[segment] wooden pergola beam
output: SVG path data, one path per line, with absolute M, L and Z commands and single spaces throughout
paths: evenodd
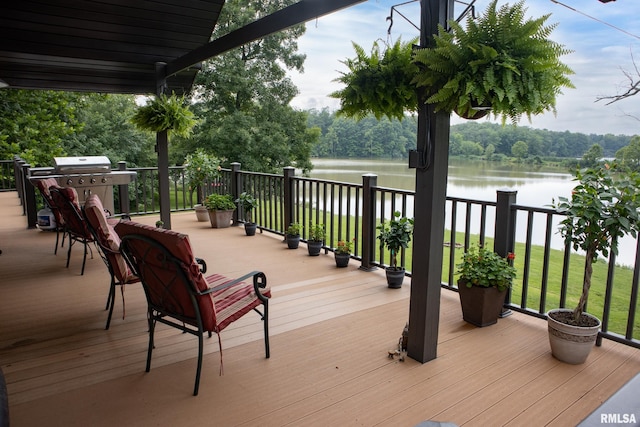
M 301 0 L 301 1 L 271 14 L 208 43 L 169 63 L 166 67 L 166 77 L 170 76 L 201 62 L 247 43 L 288 28 L 353 5 L 366 0 Z

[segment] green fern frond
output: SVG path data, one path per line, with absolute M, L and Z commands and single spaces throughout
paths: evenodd
M 405 111 L 417 111 L 417 98 L 416 87 L 411 81 L 418 71 L 417 66 L 412 60 L 412 46 L 418 39 L 414 39 L 407 43 L 403 43 L 400 39 L 391 45 L 386 45 L 382 49 L 378 42 L 374 42 L 369 54 L 357 43 L 352 43 L 356 56 L 341 62 L 347 66 L 348 70 L 335 80 L 346 85 L 343 89 L 333 92 L 329 96 L 339 99 L 341 105 L 336 114 L 361 119 L 370 113 L 379 119 L 385 117 L 403 119 Z
M 413 80 L 418 87 L 423 87 L 427 90 L 426 102 L 434 104 L 436 110 L 453 111 L 472 111 L 472 104 L 479 105 L 490 102 L 494 116 L 517 121 L 521 115 L 539 114 L 548 111 L 555 111 L 555 100 L 564 87 L 573 88 L 569 78 L 573 71 L 559 60 L 560 56 L 571 52 L 562 45 L 548 39 L 557 24 L 547 24 L 550 13 L 534 19 L 527 18 L 524 0 L 519 1 L 512 5 L 507 4 L 497 7 L 497 0 L 493 0 L 483 14 L 477 19 L 468 16 L 464 26 L 456 22 L 450 22 L 451 31 L 447 32 L 440 26 L 432 47 L 415 51 L 414 60 L 421 72 Z M 451 84 L 454 80 L 465 84 Z M 456 99 L 451 101 L 448 96 Z
M 174 94 L 170 96 L 161 94 L 145 105 L 138 108 L 135 114 L 130 120 L 135 126 L 142 130 L 156 132 L 168 131 L 181 136 L 188 136 L 196 122 L 194 115 L 189 109 L 186 103 L 184 96 L 179 97 Z

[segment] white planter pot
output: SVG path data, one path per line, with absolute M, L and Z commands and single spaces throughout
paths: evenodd
M 194 207 L 196 214 L 197 220 L 200 222 L 204 222 L 209 221 L 209 216 L 208 211 L 206 207 L 200 204 L 198 204 L 194 206 Z
M 230 226 L 233 215 L 234 210 L 209 210 L 208 215 L 212 228 L 227 228 Z
M 573 310 L 565 309 L 555 309 L 547 312 L 548 320 L 548 328 L 549 338 L 552 354 L 555 358 L 566 363 L 573 364 L 581 364 L 585 362 L 596 340 L 601 324 L 600 320 L 594 316 L 584 313 L 589 317 L 596 321 L 598 325 L 591 327 L 584 327 L 569 325 L 558 321 L 552 318 L 554 313 L 563 312 L 568 312 L 572 314 Z

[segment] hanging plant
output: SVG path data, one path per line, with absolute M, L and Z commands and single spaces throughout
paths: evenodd
M 194 115 L 189 109 L 184 97 L 179 97 L 174 94 L 170 96 L 161 94 L 145 105 L 138 108 L 131 121 L 135 126 L 142 130 L 156 132 L 160 132 L 167 131 L 180 136 L 188 136 L 196 122 Z
M 476 114 L 479 109 L 490 108 L 495 117 L 501 116 L 504 123 L 508 117 L 515 124 L 523 114 L 529 117 L 549 111 L 555 112 L 556 99 L 563 87 L 574 88 L 568 77 L 574 72 L 558 58 L 570 52 L 561 45 L 547 38 L 558 24 L 546 25 L 550 14 L 534 19 L 527 19 L 525 4 L 523 0 L 512 5 L 506 4 L 497 9 L 497 0 L 490 3 L 485 13 L 476 20 L 467 17 L 466 28 L 454 21 L 449 21 L 450 33 L 440 26 L 438 34 L 434 36 L 435 46 L 416 50 L 414 59 L 420 68 L 413 81 L 419 87 L 424 87 L 428 94 L 426 102 L 434 105 L 436 110 L 451 112 L 455 111 L 464 118 Z
M 378 42 L 374 42 L 371 52 L 367 54 L 363 48 L 356 43 L 352 43 L 356 54 L 355 58 L 341 61 L 350 70 L 334 81 L 345 83 L 345 88 L 329 95 L 334 98 L 340 99 L 342 105 L 336 113 L 360 119 L 369 114 L 374 114 L 378 120 L 384 115 L 390 119 L 395 118 L 402 119 L 406 110 L 417 111 L 417 101 L 416 86 L 411 82 L 419 68 L 412 62 L 412 46 L 417 42 L 417 38 L 407 43 L 403 43 L 399 40 L 382 50 Z
M 416 111 L 419 102 L 433 104 L 436 111 L 455 112 L 465 118 L 477 118 L 490 110 L 505 123 L 508 117 L 515 124 L 524 114 L 528 117 L 548 111 L 556 112 L 556 99 L 563 87 L 574 88 L 568 76 L 574 72 L 558 58 L 571 52 L 548 38 L 558 24 L 546 25 L 550 13 L 536 19 L 526 19 L 524 1 L 519 1 L 512 6 L 506 4 L 497 9 L 497 0 L 493 0 L 489 5 L 485 13 L 477 19 L 470 17 L 466 19 L 466 28 L 454 20 L 449 21 L 450 33 L 440 26 L 432 47 L 414 49 L 413 43 L 398 42 L 382 51 L 376 41 L 369 55 L 355 42 L 356 58 L 341 61 L 350 69 L 336 80 L 347 86 L 329 95 L 340 100 L 341 106 L 337 113 L 357 118 L 361 118 L 372 112 L 378 119 L 383 116 L 402 118 L 405 111 Z M 417 92 L 420 88 L 425 96 L 418 101 Z

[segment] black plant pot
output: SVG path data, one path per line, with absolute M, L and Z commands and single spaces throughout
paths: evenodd
M 405 274 L 405 268 L 398 268 L 386 267 L 386 275 L 388 287 L 396 289 L 401 288 L 404 280 Z
M 350 254 L 335 253 L 335 257 L 336 267 L 341 268 L 347 267 L 349 263 L 350 259 Z
M 299 245 L 300 239 L 300 235 L 288 235 L 287 233 L 286 238 L 287 244 L 289 249 L 297 249 Z
M 245 223 L 245 232 L 247 236 L 254 236 L 256 232 L 257 226 L 257 224 L 255 223 Z
M 317 256 L 319 255 L 322 248 L 323 242 L 321 241 L 316 241 L 311 240 L 307 241 L 308 252 L 310 256 Z

